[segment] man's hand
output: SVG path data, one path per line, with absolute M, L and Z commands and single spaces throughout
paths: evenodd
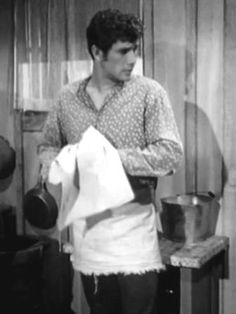
M 43 181 L 46 181 L 48 177 L 50 167 L 52 162 L 58 154 L 58 151 L 57 151 L 50 149 L 46 150 L 46 149 L 39 152 L 40 170 L 40 175 Z

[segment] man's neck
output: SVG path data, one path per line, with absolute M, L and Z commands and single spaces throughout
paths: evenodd
M 112 89 L 116 84 L 110 80 L 100 76 L 96 75 L 96 72 L 93 72 L 89 81 L 87 85 L 86 90 L 93 102 L 98 111 L 99 111 L 104 104 L 104 103 L 106 96 L 109 94 Z
M 94 67 L 91 77 L 90 82 L 89 80 L 88 86 L 93 89 L 97 90 L 97 92 L 102 93 L 100 94 L 106 93 L 112 89 L 117 83 L 111 79 L 105 76 L 104 75 L 103 73 Z

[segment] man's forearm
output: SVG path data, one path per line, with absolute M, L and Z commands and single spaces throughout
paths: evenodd
M 121 149 L 119 150 L 119 154 L 122 162 L 125 169 L 130 175 L 139 176 L 154 176 L 159 177 L 167 175 L 175 172 L 179 166 L 183 157 L 183 153 L 182 144 L 170 141 L 166 141 L 162 140 L 162 141 L 150 145 L 143 150 L 139 148 Z

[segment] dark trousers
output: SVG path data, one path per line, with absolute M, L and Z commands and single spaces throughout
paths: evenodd
M 92 314 L 156 314 L 157 287 L 158 285 L 158 276 L 157 272 L 152 271 L 142 274 L 133 274 L 125 275 L 123 274 L 102 276 L 93 276 L 81 275 L 85 295 Z

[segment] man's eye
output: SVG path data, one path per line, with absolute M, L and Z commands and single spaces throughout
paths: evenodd
M 126 54 L 131 50 L 129 49 L 124 49 L 120 51 L 121 53 L 121 54 L 125 55 Z
M 136 45 L 135 47 L 127 49 L 124 49 L 120 50 L 120 53 L 123 55 L 127 54 L 128 52 L 133 51 L 135 53 L 139 52 L 138 51 L 138 47 Z

